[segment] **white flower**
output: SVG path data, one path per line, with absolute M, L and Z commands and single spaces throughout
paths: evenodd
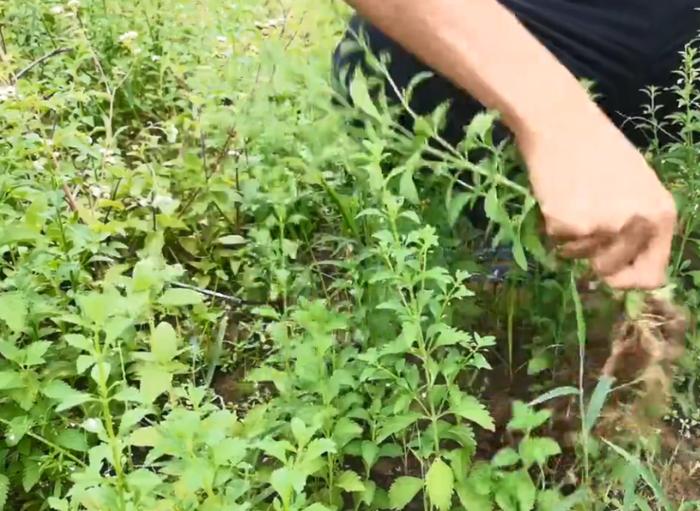
M 17 91 L 15 85 L 6 85 L 4 86 L 0 86 L 0 102 L 17 97 Z
M 119 36 L 118 41 L 123 44 L 126 44 L 135 39 L 138 37 L 138 33 L 135 31 L 129 31 Z
M 78 0 L 69 0 L 67 3 L 67 7 L 72 9 L 76 9 L 80 7 L 80 1 Z
M 93 418 L 89 418 L 84 421 L 83 426 L 86 431 L 93 433 L 100 431 L 102 427 L 100 420 Z
M 228 42 L 228 41 L 227 37 L 220 35 L 218 36 L 217 37 L 217 41 L 220 43 L 224 44 Z
M 54 15 L 59 15 L 63 13 L 64 12 L 64 8 L 63 7 L 59 5 L 56 5 L 52 7 L 51 6 L 50 13 Z
M 160 60 L 162 58 L 158 55 L 151 55 L 151 60 L 154 62 L 156 62 Z
M 171 197 L 166 195 L 156 195 L 153 199 L 152 204 L 154 208 L 158 209 L 164 213 L 168 214 L 172 213 L 177 205 L 177 201 Z

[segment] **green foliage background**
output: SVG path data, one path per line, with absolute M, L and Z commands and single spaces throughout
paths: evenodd
M 529 374 L 549 375 L 562 353 L 585 343 L 582 315 L 567 270 L 554 268 L 536 234 L 535 205 L 521 176 L 509 177 L 518 160 L 511 147 L 492 145 L 493 115 L 477 117 L 459 148 L 432 144 L 445 110 L 417 120 L 415 134 L 399 129 L 393 106 L 371 100 L 367 83 L 359 79 L 351 88 L 356 111 L 331 105 L 330 54 L 343 31 L 344 7 L 309 1 L 205 0 L 79 1 L 7 0 L 0 5 L 0 361 L 0 507 L 21 510 L 256 510 L 399 509 L 532 510 L 672 508 L 653 473 L 656 465 L 645 444 L 632 445 L 634 452 L 608 450 L 588 432 L 610 387 L 600 386 L 590 402 L 580 388 L 538 383 L 531 395 L 575 396 L 589 413 L 573 452 L 574 492 L 553 469 L 563 448 L 544 431 L 552 418 L 546 396 L 533 406 L 516 399 L 506 430 L 520 440 L 488 457 L 480 444 L 497 427 L 479 387 L 497 359 L 514 368 L 514 315 L 527 333 Z M 672 274 L 685 302 L 695 307 L 694 273 L 696 176 L 694 57 L 691 53 L 678 94 L 687 101 L 671 121 L 686 125 L 683 141 L 649 151 L 671 183 L 678 183 L 685 228 Z M 525 284 L 516 268 L 512 283 L 487 293 L 471 276 L 484 270 L 472 254 L 484 238 L 465 223 L 461 209 L 481 196 L 499 240 L 509 241 L 520 267 L 536 260 L 551 272 Z M 692 340 L 686 370 L 678 379 L 677 414 L 685 428 L 693 428 L 696 355 Z M 468 156 L 487 149 L 478 166 Z M 516 291 L 529 297 L 515 306 Z

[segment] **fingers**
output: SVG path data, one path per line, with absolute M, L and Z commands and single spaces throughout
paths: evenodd
M 635 216 L 626 223 L 620 231 L 608 245 L 601 247 L 593 257 L 591 261 L 594 269 L 600 276 L 605 277 L 619 272 L 627 267 L 644 252 L 655 234 L 655 226 L 648 220 L 642 217 Z
M 569 241 L 561 245 L 558 249 L 558 254 L 564 258 L 574 259 L 591 258 L 603 247 L 610 243 L 610 235 L 592 235 L 575 240 Z
M 666 281 L 666 269 L 670 255 L 673 232 L 673 227 L 672 223 L 658 230 L 656 235 L 651 241 L 647 249 L 635 260 L 633 264 L 619 271 L 604 278 L 605 282 L 610 286 L 617 289 L 639 289 L 652 290 L 663 286 Z

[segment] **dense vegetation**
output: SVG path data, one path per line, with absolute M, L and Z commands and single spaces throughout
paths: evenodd
M 692 321 L 685 354 L 674 382 L 673 406 L 661 423 L 644 429 L 622 401 L 606 408 L 605 399 L 623 389 L 597 374 L 609 350 L 610 326 L 623 306 L 634 309 L 635 295 L 623 297 L 586 283 L 586 267 L 558 263 L 540 242 L 536 207 L 512 145 L 492 143 L 493 114 L 476 117 L 459 148 L 451 147 L 437 136 L 445 108 L 415 120 L 409 132 L 395 122 L 404 106 L 371 99 L 369 83 L 359 76 L 350 90 L 354 108 L 343 107 L 330 81 L 330 54 L 343 29 L 344 8 L 307 0 L 143 0 L 138 2 L 7 0 L 0 4 L 0 482 L 0 504 L 11 510 L 137 511 L 450 509 L 521 511 L 696 509 L 700 501 L 697 446 L 699 349 Z M 700 307 L 697 204 L 700 194 L 696 55 L 689 50 L 675 90 L 677 114 L 634 120 L 653 135 L 674 124 L 682 134 L 669 145 L 652 144 L 647 154 L 677 195 L 682 220 L 667 291 L 692 311 Z M 496 271 L 502 261 L 480 256 L 492 242 L 511 247 L 513 263 L 505 279 Z M 486 234 L 471 226 L 462 211 L 481 198 L 491 222 Z

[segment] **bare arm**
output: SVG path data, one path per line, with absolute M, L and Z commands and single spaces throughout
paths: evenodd
M 505 122 L 518 138 L 527 137 L 530 131 L 556 124 L 560 115 L 572 115 L 572 108 L 591 109 L 595 107 L 574 76 L 542 45 L 526 29 L 507 9 L 494 0 L 352 0 L 348 2 L 384 32 L 429 65 L 469 93 L 483 104 L 502 113 Z
M 365 17 L 409 51 L 488 107 L 501 111 L 506 125 L 513 131 L 528 168 L 530 180 L 544 217 L 548 233 L 564 243 L 562 253 L 574 257 L 588 257 L 597 273 L 615 288 L 655 288 L 665 282 L 676 216 L 674 200 L 641 155 L 593 102 L 574 76 L 504 7 L 495 0 L 346 0 Z

